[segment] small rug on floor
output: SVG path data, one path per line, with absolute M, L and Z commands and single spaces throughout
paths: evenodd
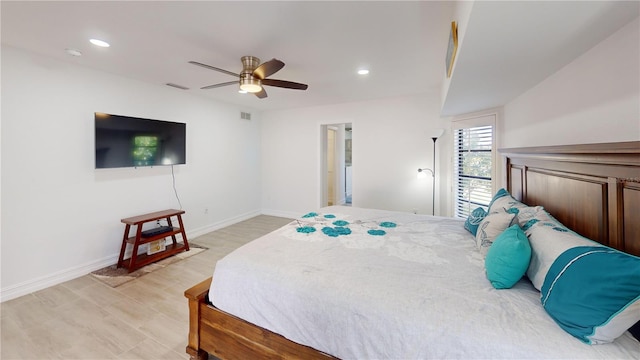
M 165 267 L 169 265 L 200 253 L 208 249 L 203 246 L 191 243 L 189 244 L 190 250 L 181 252 L 169 257 L 153 263 L 149 264 L 130 273 L 129 273 L 127 268 L 117 268 L 117 264 L 112 265 L 92 272 L 91 275 L 98 280 L 114 288 L 144 275 Z

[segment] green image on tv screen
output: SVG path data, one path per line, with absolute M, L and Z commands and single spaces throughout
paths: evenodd
M 157 136 L 135 136 L 134 141 L 134 146 L 139 147 L 157 147 L 158 141 L 158 140 Z
M 146 166 L 153 165 L 158 151 L 158 140 L 157 136 L 148 136 L 135 136 L 133 141 L 134 145 L 132 153 L 133 161 L 135 166 Z

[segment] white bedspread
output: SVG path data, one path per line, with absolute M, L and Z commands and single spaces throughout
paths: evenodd
M 511 358 L 575 358 L 640 359 L 640 344 L 628 332 L 611 344 L 590 346 L 565 333 L 546 313 L 540 304 L 539 293 L 525 278 L 510 290 L 495 290 L 485 277 L 482 257 L 475 248 L 473 236 L 463 229 L 463 220 L 348 207 L 328 207 L 317 211 L 317 216 L 301 218 L 236 250 L 217 263 L 210 292 L 212 302 L 218 308 L 295 341 L 344 359 Z M 349 223 L 341 228 L 336 229 L 335 220 Z M 304 228 L 317 230 L 310 233 L 298 232 L 297 228 Z

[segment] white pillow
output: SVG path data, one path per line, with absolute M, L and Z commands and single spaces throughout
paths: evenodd
M 562 227 L 555 226 L 550 223 L 545 222 L 543 223 L 538 223 L 529 228 L 525 232 L 529 239 L 532 250 L 532 256 L 527 271 L 527 275 L 536 289 L 541 290 L 543 284 L 550 267 L 553 263 L 562 253 L 571 248 L 582 246 L 596 246 L 601 245 L 596 242 L 580 236 Z
M 528 207 L 526 205 L 512 197 L 508 192 L 504 191 L 503 195 L 494 199 L 490 205 L 489 212 L 497 210 L 501 208 L 508 210 L 512 208 L 520 209 Z
M 516 219 L 520 227 L 525 231 L 532 227 L 533 225 L 541 223 L 545 223 L 549 226 L 556 226 L 560 228 L 566 228 L 566 226 L 561 223 L 550 214 L 541 206 L 536 206 L 534 207 L 529 207 L 522 209 L 520 209 Z M 528 237 L 530 235 L 527 233 Z
M 497 208 L 492 205 L 493 210 L 482 220 L 478 227 L 476 235 L 476 245 L 483 256 L 486 256 L 489 248 L 497 237 L 510 226 L 516 214 L 507 212 L 504 208 Z

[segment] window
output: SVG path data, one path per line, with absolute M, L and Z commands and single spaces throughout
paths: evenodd
M 493 125 L 488 125 L 477 126 L 457 129 L 454 133 L 454 211 L 455 217 L 466 218 L 476 207 L 483 207 L 486 211 L 491 200 L 492 196 L 493 152 Z

